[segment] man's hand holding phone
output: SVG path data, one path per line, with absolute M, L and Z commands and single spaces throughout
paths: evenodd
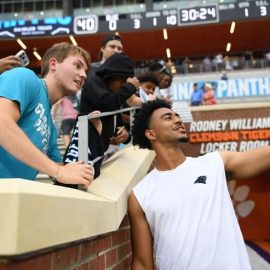
M 1 58 L 0 61 L 0 74 L 3 73 L 3 72 L 11 69 L 18 66 L 21 66 L 21 63 L 18 58 L 14 55 L 11 55 L 4 58 Z

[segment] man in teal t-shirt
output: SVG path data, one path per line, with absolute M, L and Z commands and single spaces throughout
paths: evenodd
M 20 109 L 20 118 L 18 124 L 33 144 L 54 161 L 60 163 L 62 159 L 57 147 L 57 132 L 51 118 L 51 104 L 49 100 L 48 93 L 44 81 L 38 78 L 31 70 L 24 68 L 14 68 L 9 72 L 5 72 L 0 78 L 0 95 L 18 104 Z M 13 156 L 9 154 L 6 150 L 0 147 L 0 168 L 1 178 L 16 178 L 35 179 L 38 172 L 37 170 L 19 161 Z M 9 88 L 11 84 L 13 88 Z
M 82 184 L 87 188 L 93 179 L 93 171 L 91 166 L 81 162 L 73 163 L 63 166 L 59 165 L 61 158 L 57 145 L 57 133 L 51 117 L 51 106 L 65 95 L 75 95 L 81 88 L 86 78 L 86 73 L 89 66 L 90 59 L 88 53 L 81 48 L 64 42 L 53 45 L 45 54 L 43 58 L 42 69 L 42 74 L 43 79 L 38 78 L 31 70 L 24 68 L 15 68 L 9 71 L 4 72 L 0 77 L 0 123 L 1 127 L 0 138 L 0 178 L 20 178 L 34 180 L 39 171 L 47 174 L 60 182 L 70 184 Z

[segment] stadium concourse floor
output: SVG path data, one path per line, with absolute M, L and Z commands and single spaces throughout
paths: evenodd
M 247 241 L 246 244 L 247 249 L 248 253 L 251 262 L 252 268 L 252 270 L 270 270 L 270 241 Z

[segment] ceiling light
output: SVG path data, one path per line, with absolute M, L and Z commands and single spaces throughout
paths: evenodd
M 170 59 L 171 57 L 171 52 L 169 48 L 167 48 L 166 51 L 167 58 Z
M 78 45 L 74 37 L 72 36 L 74 35 L 70 35 L 69 37 L 73 45 L 76 46 Z
M 236 24 L 235 21 L 232 21 L 230 29 L 230 33 L 233 34 L 234 33 Z
M 17 42 L 25 51 L 27 48 L 27 47 L 23 42 L 22 40 L 18 38 L 17 41 Z
M 231 44 L 232 43 L 228 42 L 226 48 L 226 52 L 229 52 L 231 49 Z
M 34 47 L 33 52 L 34 55 L 40 62 L 42 58 L 35 48 Z
M 167 40 L 168 39 L 168 35 L 167 30 L 166 28 L 163 28 L 163 34 L 164 40 Z

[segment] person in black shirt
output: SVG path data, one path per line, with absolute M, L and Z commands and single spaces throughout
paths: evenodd
M 138 106 L 141 101 L 139 97 L 135 96 L 135 93 L 139 87 L 139 81 L 134 75 L 133 66 L 131 61 L 127 55 L 122 53 L 116 53 L 111 56 L 98 68 L 88 74 L 87 80 L 82 90 L 80 108 L 80 115 L 87 115 L 94 112 L 107 112 L 117 110 L 119 110 L 126 101 L 131 106 Z M 110 144 L 117 145 L 121 143 L 128 143 L 131 138 L 128 130 L 128 126 L 123 123 L 121 115 L 119 114 L 115 116 L 109 116 L 100 118 L 103 127 L 99 130 L 96 129 L 96 125 L 91 121 L 89 121 L 88 128 L 88 161 L 99 160 L 93 164 L 95 170 L 94 179 L 100 175 L 100 168 L 104 155 Z M 64 163 L 76 162 L 78 159 L 78 123 L 73 132 L 70 144 L 67 149 L 64 156 Z M 78 186 L 68 186 L 76 188 Z
M 139 83 L 138 78 L 134 77 L 133 64 L 127 55 L 123 53 L 118 53 L 109 57 L 102 66 L 97 69 L 87 77 L 86 83 L 82 90 L 80 109 L 80 114 L 85 115 L 97 110 L 101 112 L 106 112 L 120 109 L 125 102 L 130 106 L 136 106 L 141 104 L 139 97 L 135 96 L 135 93 L 139 87 Z M 101 119 L 103 126 L 101 135 L 104 145 L 104 150 L 106 151 L 110 143 L 117 144 L 127 142 L 129 138 L 129 134 L 125 127 L 116 137 L 114 135 L 123 125 L 120 115 L 117 115 L 117 121 L 115 125 L 114 116 L 103 117 Z

